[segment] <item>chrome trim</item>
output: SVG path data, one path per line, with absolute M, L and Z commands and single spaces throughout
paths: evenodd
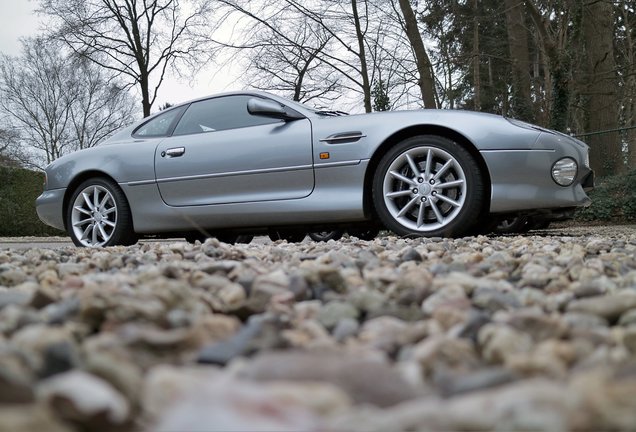
M 182 156 L 185 152 L 185 147 L 177 147 L 175 148 L 170 148 L 161 153 L 161 156 L 164 157 L 173 158 Z
M 315 165 L 315 169 L 324 168 L 334 167 L 345 166 L 355 166 L 360 164 L 361 160 L 353 160 L 349 161 L 332 162 L 324 163 L 320 163 Z
M 156 183 L 156 180 L 154 179 L 150 180 L 146 180 L 129 182 L 119 183 L 121 184 L 125 184 L 129 186 L 142 186 L 154 184 Z
M 359 132 L 350 132 L 352 133 L 338 134 L 332 135 L 326 138 L 320 139 L 319 142 L 334 143 L 339 143 L 345 141 L 357 141 L 367 136 Z
M 480 149 L 482 150 L 478 150 L 482 153 L 487 153 L 508 152 L 546 152 L 553 153 L 557 150 L 553 149 Z
M 274 168 L 254 170 L 239 171 L 219 173 L 179 177 L 157 179 L 157 183 L 162 183 L 180 181 L 194 180 L 225 177 L 256 174 L 271 173 L 290 171 L 295 171 L 308 169 L 312 169 L 313 165 L 301 165 L 303 166 Z

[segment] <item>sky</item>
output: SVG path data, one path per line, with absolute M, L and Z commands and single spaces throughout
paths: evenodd
M 171 75 L 167 76 L 159 91 L 159 95 L 152 111 L 157 111 L 160 106 L 167 102 L 174 104 L 219 92 L 242 89 L 243 85 L 238 82 L 238 73 L 234 68 L 229 67 L 222 71 L 216 71 L 212 69 L 202 70 L 195 79 L 178 77 Z M 44 23 L 34 12 L 38 5 L 37 1 L 23 0 L 0 0 L 0 53 L 15 56 L 20 54 L 20 38 L 34 36 L 39 32 Z

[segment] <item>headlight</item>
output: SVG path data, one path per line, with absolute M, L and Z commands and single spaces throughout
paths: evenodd
M 561 186 L 570 186 L 574 181 L 577 175 L 578 167 L 577 163 L 573 158 L 567 157 L 559 160 L 553 165 L 552 170 L 552 177 L 555 182 Z

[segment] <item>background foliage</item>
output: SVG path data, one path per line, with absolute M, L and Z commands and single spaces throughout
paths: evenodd
M 35 209 L 35 200 L 42 192 L 44 180 L 43 173 L 15 167 L 0 166 L 0 237 L 7 236 L 31 236 L 64 235 L 64 233 L 42 223 L 37 216 Z
M 611 222 L 636 221 L 636 169 L 633 169 L 625 174 L 608 177 L 598 183 L 595 190 L 589 194 L 592 200 L 592 205 L 586 209 L 582 209 L 577 212 L 576 219 L 583 221 L 602 221 Z

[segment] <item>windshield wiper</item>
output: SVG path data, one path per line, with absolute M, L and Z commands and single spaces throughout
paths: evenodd
M 327 110 L 323 111 L 317 111 L 316 113 L 320 115 L 331 116 L 342 116 L 349 115 L 348 113 L 341 111 L 332 111 Z

